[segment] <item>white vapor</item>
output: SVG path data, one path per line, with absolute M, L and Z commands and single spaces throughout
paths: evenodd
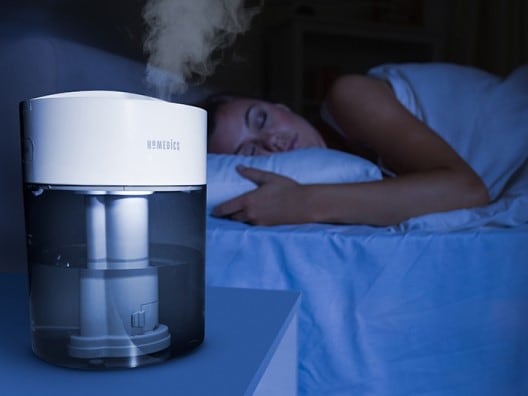
M 146 80 L 157 89 L 159 96 L 168 99 L 172 93 L 181 93 L 185 91 L 190 80 L 201 81 L 214 72 L 219 59 L 214 59 L 215 50 L 223 48 L 232 44 L 237 35 L 244 32 L 248 29 L 251 19 L 258 11 L 254 8 L 249 9 L 244 7 L 243 0 L 148 0 L 143 10 L 143 16 L 147 29 L 144 45 L 144 49 L 148 56 L 148 60 L 146 72 Z

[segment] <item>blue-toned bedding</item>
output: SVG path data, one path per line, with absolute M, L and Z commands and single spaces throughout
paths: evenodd
M 210 217 L 207 226 L 207 281 L 208 285 L 297 290 L 302 292 L 299 320 L 299 395 L 523 395 L 528 389 L 528 225 L 511 228 L 491 227 L 445 233 L 355 226 L 307 225 L 299 226 L 255 227 Z

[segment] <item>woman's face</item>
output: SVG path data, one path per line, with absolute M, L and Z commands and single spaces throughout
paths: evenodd
M 276 152 L 280 152 L 312 147 L 325 147 L 325 143 L 316 129 L 303 118 L 291 111 L 286 106 L 253 99 L 238 98 L 219 106 L 216 116 L 215 128 L 208 140 L 208 152 L 215 153 L 238 154 L 247 156 L 260 155 L 266 155 Z

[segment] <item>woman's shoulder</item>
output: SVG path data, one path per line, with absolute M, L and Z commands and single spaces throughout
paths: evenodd
M 383 111 L 383 106 L 395 99 L 393 90 L 388 82 L 367 75 L 355 74 L 347 74 L 336 79 L 328 91 L 323 104 L 323 111 L 332 114 L 336 112 L 346 112 L 351 119 L 366 117 L 372 111 Z

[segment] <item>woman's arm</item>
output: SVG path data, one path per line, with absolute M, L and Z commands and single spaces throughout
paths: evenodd
M 483 205 L 488 202 L 487 190 L 478 176 L 450 146 L 426 125 L 412 115 L 398 102 L 389 86 L 384 82 L 366 76 L 346 76 L 337 80 L 330 91 L 326 102 L 328 110 L 342 130 L 348 140 L 365 144 L 373 148 L 387 166 L 397 173 L 397 177 L 375 182 L 348 184 L 316 185 L 300 185 L 284 177 L 252 169 L 240 169 L 241 174 L 257 183 L 259 188 L 223 204 L 216 209 L 215 214 L 222 216 L 229 215 L 235 219 L 256 224 L 273 224 L 319 222 L 383 225 L 395 224 L 412 217 L 422 214 Z
M 397 174 L 396 178 L 374 183 L 343 187 L 335 186 L 326 193 L 338 200 L 347 196 L 352 197 L 352 202 L 358 210 L 363 209 L 363 213 L 352 214 L 351 221 L 353 216 L 360 222 L 368 222 L 372 224 L 392 224 L 422 214 L 483 205 L 489 202 L 487 190 L 479 177 L 471 168 L 441 137 L 413 115 L 399 103 L 389 85 L 383 81 L 369 77 L 351 75 L 339 78 L 330 91 L 326 102 L 328 110 L 347 137 L 370 146 L 387 166 Z M 348 216 L 336 207 L 336 213 L 325 213 L 324 218 Z M 316 194 L 315 201 L 326 200 L 322 191 Z

